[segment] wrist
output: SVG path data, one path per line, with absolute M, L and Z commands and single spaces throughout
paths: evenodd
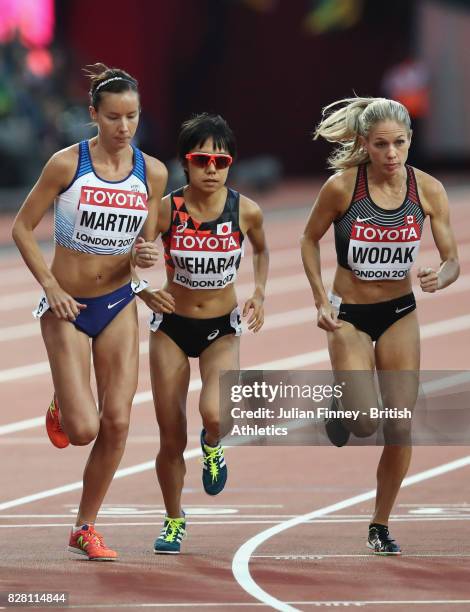
M 43 279 L 40 280 L 40 284 L 44 291 L 45 291 L 58 286 L 58 283 L 54 276 L 50 275 Z
M 331 304 L 326 294 L 325 294 L 321 296 L 314 296 L 314 302 L 317 309 L 317 310 L 321 308 L 321 307 L 330 306 Z
M 260 287 L 257 287 L 254 292 L 253 297 L 262 301 L 264 301 L 265 297 L 265 292 L 264 288 Z
M 154 291 L 150 286 L 140 291 L 136 294 L 136 295 L 146 303 L 148 298 L 154 293 Z

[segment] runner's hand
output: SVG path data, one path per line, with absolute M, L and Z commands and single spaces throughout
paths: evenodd
M 75 321 L 76 317 L 81 313 L 79 312 L 87 307 L 87 306 L 78 302 L 60 287 L 58 283 L 54 283 L 53 285 L 44 289 L 49 306 L 51 310 L 58 319 L 71 321 Z
M 258 297 L 253 296 L 246 301 L 243 310 L 242 316 L 244 317 L 248 316 L 250 310 L 252 311 L 247 321 L 248 329 L 256 333 L 260 330 L 264 323 L 264 308 L 263 301 Z
M 439 278 L 438 273 L 431 268 L 426 268 L 420 267 L 417 276 L 420 282 L 420 286 L 423 292 L 427 292 L 432 293 L 439 289 Z
M 137 294 L 153 312 L 160 313 L 171 313 L 175 311 L 175 299 L 170 293 L 162 289 L 158 290 L 145 289 Z
M 135 266 L 142 268 L 151 268 L 156 262 L 158 260 L 159 254 L 156 244 L 154 242 L 146 241 L 141 237 L 138 237 L 134 245 L 132 259 Z
M 342 326 L 342 322 L 337 319 L 337 312 L 330 303 L 321 305 L 318 309 L 317 314 L 317 326 L 326 331 L 334 332 Z

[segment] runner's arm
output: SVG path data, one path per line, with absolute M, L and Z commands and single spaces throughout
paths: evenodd
M 318 326 L 327 331 L 333 331 L 342 325 L 337 321 L 334 311 L 329 302 L 322 278 L 321 273 L 320 241 L 335 219 L 342 211 L 342 207 L 347 197 L 342 182 L 337 176 L 333 176 L 323 186 L 313 206 L 301 239 L 301 253 L 304 269 L 311 288 L 318 313 L 317 318 Z
M 49 160 L 37 182 L 27 197 L 16 217 L 12 230 L 12 236 L 26 264 L 37 281 L 44 289 L 50 308 L 59 319 L 74 320 L 85 306 L 79 303 L 61 288 L 57 280 L 48 267 L 34 235 L 34 230 L 41 220 L 46 212 L 52 205 L 55 198 L 72 181 L 76 167 L 76 154 L 71 148 L 57 153 Z
M 430 218 L 431 228 L 435 244 L 439 252 L 441 261 L 439 268 L 436 272 L 431 268 L 420 268 L 418 276 L 422 290 L 426 292 L 432 292 L 446 287 L 452 283 L 458 278 L 460 271 L 456 241 L 450 224 L 449 203 L 445 189 L 439 181 L 429 177 L 424 186 L 424 192 L 425 198 L 428 203 L 428 213 Z
M 252 261 L 253 261 L 254 281 L 255 288 L 252 296 L 245 302 L 242 314 L 246 317 L 250 311 L 252 311 L 247 321 L 248 328 L 255 333 L 260 330 L 264 322 L 264 305 L 265 293 L 269 264 L 269 254 L 263 224 L 263 216 L 260 208 L 256 203 L 242 196 L 241 203 L 242 213 L 247 226 L 246 233 L 253 250 Z
M 138 293 L 138 295 L 151 311 L 156 312 L 163 312 L 170 313 L 175 311 L 175 301 L 172 295 L 163 289 L 156 290 L 149 287 Z M 155 241 L 159 235 L 165 233 L 168 229 L 170 225 L 171 211 L 171 205 L 170 196 L 166 196 L 157 202 L 156 226 L 144 227 L 143 235 L 144 239 Z M 133 270 L 133 279 L 137 278 L 134 268 Z M 155 242 L 151 243 L 156 247 Z
M 142 231 L 142 235 L 136 241 L 132 253 L 132 264 L 141 268 L 148 268 L 153 266 L 158 257 L 158 251 L 154 242 L 158 234 L 158 223 L 159 209 L 161 202 L 167 183 L 168 173 L 166 167 L 158 160 L 149 156 L 145 156 L 147 175 L 147 179 L 149 190 L 149 197 L 147 201 L 148 211 L 148 215 Z
M 70 156 L 60 151 L 48 161 L 39 178 L 21 207 L 15 219 L 12 229 L 12 236 L 27 266 L 40 285 L 44 288 L 51 286 L 57 282 L 47 265 L 34 235 L 34 230 L 53 203 L 55 198 L 59 193 L 73 179 L 74 169 L 70 162 Z

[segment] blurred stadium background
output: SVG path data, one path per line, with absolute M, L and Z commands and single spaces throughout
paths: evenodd
M 93 134 L 88 115 L 87 82 L 80 69 L 97 61 L 126 69 L 140 81 L 143 111 L 137 142 L 143 150 L 162 159 L 169 167 L 171 189 L 184 180 L 174 159 L 176 133 L 181 122 L 196 111 L 220 112 L 234 128 L 239 143 L 239 161 L 232 171 L 232 183 L 251 193 L 275 187 L 282 177 L 294 191 L 293 181 L 304 181 L 326 173 L 327 143 L 311 143 L 310 134 L 325 104 L 351 94 L 395 97 L 407 104 L 414 117 L 415 136 L 411 161 L 425 170 L 447 173 L 466 170 L 470 157 L 470 0 L 395 0 L 391 3 L 369 0 L 143 0 L 0 0 L 0 212 L 14 213 L 52 152 Z

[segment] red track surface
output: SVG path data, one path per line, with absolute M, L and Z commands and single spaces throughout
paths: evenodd
M 262 604 L 239 585 L 232 572 L 232 560 L 238 549 L 254 535 L 296 516 L 348 499 L 374 488 L 379 448 L 233 448 L 226 451 L 230 474 L 227 489 L 215 500 L 204 495 L 200 482 L 200 463 L 190 457 L 183 501 L 189 517 L 188 538 L 179 557 L 154 556 L 151 548 L 162 524 L 163 506 L 153 470 L 145 465 L 140 472 L 114 480 L 99 520 L 99 528 L 121 556 L 117 564 L 89 563 L 66 552 L 67 537 L 79 496 L 78 489 L 27 502 L 20 498 L 79 481 L 89 448 L 71 448 L 59 452 L 50 445 L 42 428 L 33 421 L 24 429 L 6 433 L 1 426 L 43 416 L 53 390 L 47 367 L 34 365 L 46 361 L 46 352 L 30 313 L 40 292 L 18 257 L 8 252 L 0 260 L 0 273 L 4 279 L 0 293 L 0 380 L 3 408 L 0 423 L 0 454 L 2 462 L 0 513 L 0 591 L 64 590 L 70 593 L 70 604 L 79 608 L 137 609 L 144 604 L 161 607 L 230 610 L 237 604 L 250 611 Z M 379 558 L 368 553 L 364 541 L 373 503 L 372 499 L 291 528 L 262 542 L 250 559 L 250 572 L 259 587 L 281 602 L 294 602 L 291 607 L 302 610 L 335 605 L 380 610 L 470 610 L 470 526 L 469 467 L 463 467 L 403 489 L 394 512 L 392 532 L 406 552 L 401 558 Z M 245 333 L 242 342 L 242 367 L 247 367 L 326 349 L 325 334 L 315 327 L 311 294 L 301 266 L 298 242 L 308 211 L 288 215 L 281 211 L 267 214 L 267 227 L 272 256 L 271 280 L 266 303 L 267 326 L 257 337 Z M 470 330 L 470 215 L 462 191 L 452 201 L 452 218 L 461 252 L 462 276 L 454 286 L 430 297 L 416 291 L 422 334 L 422 369 L 468 369 Z M 157 450 L 158 434 L 152 404 L 144 394 L 150 387 L 146 353 L 141 358 L 139 389 L 122 469 L 153 460 Z M 466 448 L 449 447 L 415 448 L 410 475 L 467 456 Z M 200 423 L 197 408 L 197 392 L 191 392 L 188 405 L 189 449 L 197 448 Z M 436 266 L 439 260 L 427 224 L 419 264 Z M 333 243 L 329 234 L 321 251 L 325 270 L 334 269 Z M 240 300 L 247 296 L 251 277 L 249 257 L 242 266 Z M 316 363 L 300 362 L 291 368 L 323 369 L 329 364 L 320 358 Z M 141 314 L 141 341 L 147 340 L 146 315 Z M 461 317 L 452 328 L 447 321 Z M 18 500 L 6 509 L 1 503 Z M 311 322 L 304 310 L 311 307 Z M 279 320 L 271 317 L 285 312 Z

